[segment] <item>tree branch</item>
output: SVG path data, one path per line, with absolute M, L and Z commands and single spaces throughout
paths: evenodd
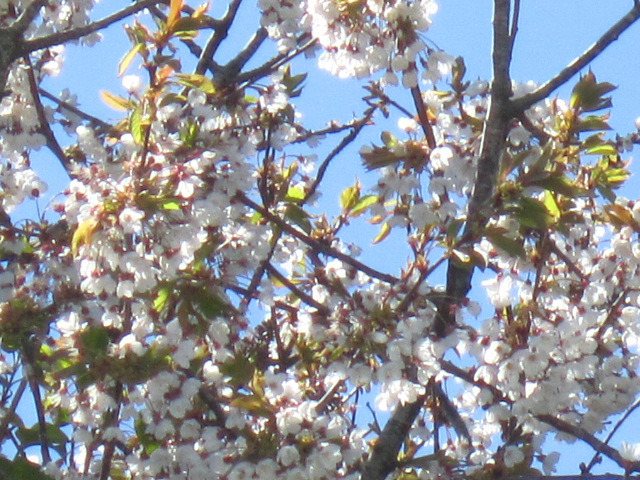
M 37 38 L 23 42 L 23 52 L 28 53 L 61 44 L 72 40 L 76 40 L 105 28 L 131 15 L 151 6 L 162 3 L 162 0 L 141 0 L 103 19 L 75 29 L 59 32 L 43 37 Z
M 614 461 L 628 472 L 636 471 L 640 471 L 640 461 L 632 462 L 624 459 L 616 449 L 603 442 L 579 426 L 573 425 L 552 415 L 545 414 L 543 415 L 536 415 L 535 418 L 549 425 L 562 432 L 567 433 L 583 441 L 589 445 L 595 450 L 602 453 Z
M 213 32 L 202 51 L 195 70 L 195 73 L 204 74 L 208 68 L 217 50 L 225 38 L 227 38 L 229 30 L 236 16 L 242 2 L 242 0 L 232 0 L 228 7 L 228 8 L 224 15 L 220 20 L 217 29 Z M 218 72 L 211 72 L 215 74 Z
M 398 467 L 397 455 L 409 431 L 420 411 L 425 400 L 425 396 L 421 396 L 416 402 L 399 405 L 393 415 L 391 419 L 387 422 L 374 447 L 370 458 L 365 466 L 362 476 L 363 479 L 372 480 L 383 480 Z
M 59 161 L 69 176 L 72 176 L 72 167 L 71 163 L 58 142 L 50 126 L 40 99 L 37 83 L 30 58 L 27 54 L 23 59 L 27 65 L 27 73 L 30 87 L 30 91 L 40 125 L 40 133 L 45 137 L 47 146 Z
M 387 283 L 394 284 L 398 282 L 397 278 L 391 275 L 380 272 L 329 246 L 297 230 L 279 217 L 251 200 L 243 192 L 238 192 L 235 197 L 242 203 L 263 215 L 266 219 L 275 224 L 285 232 L 302 241 L 317 252 L 333 257 L 372 277 Z
M 591 46 L 580 56 L 573 61 L 557 75 L 532 92 L 511 102 L 511 110 L 515 116 L 530 107 L 537 102 L 546 98 L 555 90 L 564 84 L 599 55 L 625 31 L 640 18 L 640 4 L 636 3 L 633 8 L 606 32 Z

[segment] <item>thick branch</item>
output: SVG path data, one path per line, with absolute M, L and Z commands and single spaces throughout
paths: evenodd
M 371 456 L 364 469 L 362 476 L 363 479 L 372 480 L 384 480 L 391 473 L 395 470 L 398 464 L 397 457 L 408 432 L 419 413 L 425 400 L 424 395 L 414 403 L 399 405 L 393 416 L 387 423 L 373 449 Z
M 599 55 L 612 43 L 617 40 L 620 35 L 640 18 L 640 3 L 635 3 L 632 9 L 605 33 L 591 46 L 557 75 L 531 93 L 512 101 L 512 111 L 515 115 L 527 109 L 537 102 L 546 98 L 555 90 L 564 84 Z
M 493 76 L 488 116 L 484 128 L 473 194 L 468 207 L 467 220 L 464 232 L 464 238 L 473 241 L 490 214 L 489 207 L 495 191 L 501 155 L 505 145 L 508 124 L 511 117 L 508 115 L 511 90 L 510 68 L 512 39 L 510 35 L 510 0 L 494 0 L 493 37 Z M 435 331 L 438 336 L 445 336 L 453 323 L 452 307 L 458 304 L 467 294 L 471 287 L 471 280 L 474 270 L 472 265 L 462 265 L 451 259 L 448 263 L 446 297 L 440 305 Z

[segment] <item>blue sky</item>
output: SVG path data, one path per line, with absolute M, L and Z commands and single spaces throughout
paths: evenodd
M 609 2 L 601 0 L 537 0 L 522 2 L 521 19 L 512 70 L 513 79 L 520 81 L 532 80 L 542 82 L 551 77 L 587 48 L 603 32 L 632 7 L 632 0 Z M 56 95 L 65 85 L 79 95 L 81 106 L 94 116 L 116 120 L 120 114 L 102 103 L 98 95 L 100 88 L 123 94 L 117 74 L 118 62 L 130 46 L 121 27 L 115 27 L 106 32 L 104 42 L 91 49 L 68 48 L 66 65 L 60 77 L 47 82 L 46 87 Z M 486 0 L 442 0 L 432 28 L 427 35 L 428 39 L 451 54 L 465 57 L 468 79 L 490 78 L 492 1 Z M 635 130 L 634 120 L 640 115 L 640 61 L 637 51 L 640 41 L 640 23 L 626 33 L 592 64 L 592 68 L 599 80 L 619 84 L 619 89 L 613 93 L 614 101 L 611 125 L 622 134 Z M 362 91 L 358 82 L 334 79 L 328 73 L 313 70 L 307 83 L 310 96 L 298 102 L 305 117 L 318 126 L 335 117 L 347 121 L 364 109 L 359 101 Z M 329 171 L 331 187 L 326 191 L 321 207 L 337 212 L 339 191 L 353 183 L 356 176 L 371 184 L 373 177 L 362 174 L 357 148 L 349 149 Z M 48 199 L 65 187 L 68 179 L 53 157 L 45 153 L 37 157 L 40 169 L 49 186 Z M 397 268 L 405 259 L 402 253 L 389 256 L 389 251 L 404 252 L 391 241 L 367 252 L 363 258 L 386 270 Z M 253 31 L 257 21 L 254 8 L 245 8 L 241 22 L 232 32 L 228 43 L 235 47 L 243 44 Z M 576 472 L 575 458 L 584 456 L 590 449 L 563 446 L 563 451 L 573 454 L 561 464 L 563 472 Z M 114 9 L 129 4 L 123 0 L 102 0 L 93 17 L 100 18 Z M 375 229 L 359 227 L 351 231 L 354 237 L 373 238 Z M 630 197 L 638 197 L 637 180 L 632 179 L 623 193 Z M 380 130 L 373 128 L 366 142 L 377 141 Z M 574 81 L 558 93 L 566 98 Z M 299 63 L 295 66 L 312 68 L 313 62 Z M 33 209 L 25 209 L 23 215 L 33 215 Z M 631 170 L 640 173 L 640 162 Z M 213 1 L 216 11 L 223 2 Z M 412 107 L 406 96 L 402 104 Z M 615 438 L 625 439 L 624 431 Z M 41 210 L 47 201 L 41 201 Z

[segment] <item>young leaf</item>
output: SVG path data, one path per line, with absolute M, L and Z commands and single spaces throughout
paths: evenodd
M 373 241 L 373 244 L 377 244 L 381 242 L 386 238 L 387 238 L 391 231 L 392 230 L 388 222 L 385 222 L 382 226 L 380 231 Z
M 358 201 L 353 207 L 350 212 L 351 217 L 356 217 L 360 215 L 366 211 L 369 207 L 377 203 L 379 200 L 378 196 L 374 195 L 366 195 L 361 197 Z
M 350 211 L 357 203 L 360 198 L 360 188 L 358 184 L 348 187 L 341 192 L 340 201 L 340 205 L 343 211 Z
M 72 254 L 76 256 L 80 247 L 90 245 L 94 234 L 99 229 L 101 225 L 99 221 L 92 217 L 79 224 L 73 235 L 71 245 Z
M 122 76 L 126 71 L 138 52 L 139 53 L 145 47 L 145 43 L 138 43 L 132 47 L 122 59 L 119 64 L 118 77 Z
M 101 90 L 100 93 L 102 99 L 106 104 L 115 109 L 125 111 L 130 109 L 132 105 L 131 101 L 120 96 L 116 95 L 104 90 Z

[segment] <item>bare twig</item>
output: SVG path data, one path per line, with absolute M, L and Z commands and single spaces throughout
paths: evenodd
M 309 295 L 297 287 L 285 276 L 269 263 L 268 262 L 265 269 L 296 296 L 309 305 L 317 309 L 320 314 L 327 315 L 331 313 L 327 307 L 317 302 Z
M 50 126 L 40 99 L 37 83 L 30 58 L 27 54 L 24 58 L 27 68 L 27 73 L 29 81 L 31 95 L 40 125 L 39 130 L 45 138 L 47 146 L 59 161 L 69 176 L 72 176 L 72 167 L 71 163 L 58 142 Z
M 59 98 L 47 91 L 41 88 L 38 88 L 38 92 L 41 96 L 46 98 L 57 104 L 60 109 L 67 110 L 72 113 L 87 121 L 95 127 L 97 127 L 107 132 L 118 133 L 116 129 L 110 124 L 96 117 L 91 115 L 68 103 L 59 99 Z
M 607 48 L 612 43 L 618 39 L 621 34 L 637 21 L 640 16 L 640 3 L 635 3 L 632 9 L 606 32 L 591 46 L 581 55 L 573 61 L 557 75 L 532 92 L 522 97 L 513 100 L 511 104 L 511 111 L 515 115 L 527 109 L 537 102 L 546 98 L 555 90 L 567 82 L 583 68 L 591 62 Z
M 227 38 L 229 30 L 236 16 L 242 2 L 242 0 L 232 0 L 229 5 L 223 17 L 220 19 L 217 27 L 210 37 L 201 53 L 195 72 L 199 74 L 204 74 L 218 49 L 223 41 L 223 40 Z
M 512 56 L 514 51 L 516 36 L 517 36 L 519 20 L 520 9 L 521 1 L 519 0 L 515 0 L 514 5 L 514 10 L 512 16 L 511 26 L 510 31 L 510 35 L 509 33 L 511 43 L 510 44 L 510 55 Z
M 323 179 L 332 160 L 352 142 L 354 141 L 362 130 L 369 122 L 377 109 L 377 106 L 370 106 L 364 113 L 363 117 L 358 121 L 353 123 L 353 128 L 327 156 L 320 165 L 318 169 L 318 173 L 305 197 L 304 201 L 305 203 L 314 195 Z
M 412 97 L 417 111 L 421 126 L 427 140 L 427 144 L 431 150 L 436 149 L 436 140 L 433 132 L 433 128 L 429 119 L 425 106 L 424 99 L 422 98 L 422 94 L 418 85 L 411 88 Z
M 637 400 L 618 421 L 612 430 L 610 431 L 605 440 L 604 443 L 608 445 L 610 441 L 619 428 L 621 427 L 628 418 L 640 405 L 640 400 Z M 582 473 L 585 475 L 596 465 L 599 457 L 599 451 L 596 451 L 593 457 Z
M 640 471 L 640 461 L 632 462 L 623 458 L 617 450 L 603 442 L 587 431 L 579 426 L 573 425 L 552 415 L 545 414 L 543 415 L 536 415 L 535 418 L 551 426 L 560 431 L 571 435 L 585 442 L 598 452 L 602 453 L 611 459 L 628 472 Z
M 239 74 L 236 80 L 238 84 L 250 84 L 261 78 L 271 74 L 284 64 L 311 48 L 315 45 L 315 39 L 311 38 L 308 34 L 303 34 L 296 40 L 299 47 L 291 51 L 277 55 L 256 68 Z

